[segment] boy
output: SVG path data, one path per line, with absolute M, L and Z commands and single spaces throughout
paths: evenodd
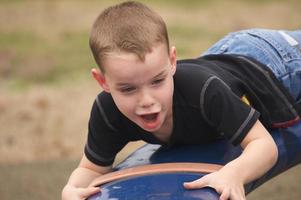
M 72 174 L 62 193 L 62 199 L 84 199 L 93 194 L 99 192 L 99 188 L 87 188 L 90 182 L 95 178 L 110 171 L 116 154 L 130 141 L 138 140 L 170 146 L 208 143 L 222 137 L 228 138 L 234 145 L 240 145 L 244 150 L 241 156 L 225 165 L 221 170 L 189 183 L 184 183 L 184 188 L 193 189 L 209 186 L 214 188 L 220 195 L 220 199 L 229 199 L 234 200 L 245 199 L 244 188 L 245 184 L 261 176 L 273 166 L 277 159 L 277 148 L 267 129 L 285 127 L 297 122 L 300 118 L 300 93 L 301 89 L 289 85 L 292 78 L 300 83 L 301 79 L 287 74 L 287 70 L 283 64 L 273 64 L 269 58 L 275 58 L 265 54 L 263 44 L 269 44 L 258 36 L 263 32 L 275 36 L 287 42 L 285 48 L 291 44 L 291 49 L 298 42 L 286 32 L 269 31 L 241 32 L 229 35 L 214 46 L 200 58 L 180 61 L 176 61 L 176 47 L 169 47 L 168 37 L 165 24 L 159 15 L 141 3 L 133 2 L 126 2 L 107 9 L 100 14 L 93 26 L 90 37 L 90 45 L 96 61 L 100 69 L 92 69 L 92 75 L 104 91 L 98 95 L 92 109 L 89 124 L 88 140 L 85 149 L 85 153 L 78 167 Z M 290 61 L 296 61 L 296 66 L 290 68 L 301 71 L 300 51 L 292 51 L 287 47 L 288 53 L 286 59 Z M 260 42 L 245 45 L 251 38 Z M 301 33 L 293 33 L 300 38 Z M 267 49 L 275 50 L 265 45 Z M 283 78 L 278 80 L 275 76 Z

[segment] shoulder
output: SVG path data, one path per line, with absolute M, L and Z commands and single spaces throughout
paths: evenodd
M 123 116 L 118 109 L 114 102 L 112 97 L 109 93 L 105 92 L 101 92 L 96 96 L 92 109 L 90 118 L 90 122 L 100 124 L 98 123 L 102 123 L 104 124 L 112 130 L 117 132 L 118 127 L 116 127 L 122 123 L 119 122 L 123 121 Z
M 190 77 L 197 78 L 204 78 L 208 76 L 208 74 L 212 73 L 212 70 L 211 72 L 210 67 L 213 63 L 204 59 L 200 58 L 196 58 L 198 59 L 189 59 L 181 60 L 177 61 L 177 66 L 176 77 L 181 78 L 187 77 L 192 78 Z
M 187 103 L 187 101 L 193 104 L 194 105 L 199 105 L 201 92 L 206 86 L 206 84 L 211 77 L 215 76 L 215 73 L 211 70 L 210 66 L 210 62 L 207 61 L 202 59 L 188 59 L 186 60 L 182 60 L 178 61 L 177 66 L 177 70 L 174 76 L 175 92 L 176 94 L 181 96 Z
M 85 147 L 85 154 L 88 159 L 92 162 L 98 165 L 104 166 L 111 165 L 117 152 L 121 150 L 130 139 L 126 131 L 122 128 L 124 120 L 122 114 L 118 110 L 110 94 L 105 92 L 102 92 L 96 96 L 96 98 L 92 107 L 89 123 L 88 130 L 88 138 L 87 143 Z
M 95 101 L 97 106 L 99 110 L 101 110 L 107 114 L 111 113 L 120 114 L 118 109 L 110 93 L 104 92 L 104 91 L 100 93 L 96 96 L 96 97 Z

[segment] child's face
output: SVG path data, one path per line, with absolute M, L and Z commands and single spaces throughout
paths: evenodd
M 143 129 L 150 132 L 156 132 L 172 118 L 172 107 L 173 91 L 174 87 L 173 82 L 173 78 L 176 68 L 176 52 L 174 47 L 172 47 L 169 54 L 166 50 L 166 46 L 162 44 L 153 48 L 151 53 L 146 54 L 144 63 L 134 54 L 130 53 L 111 54 L 107 57 L 104 63 L 105 69 L 105 75 L 98 71 L 92 71 L 94 78 L 98 81 L 105 91 L 111 93 L 114 101 L 118 108 L 124 115 Z

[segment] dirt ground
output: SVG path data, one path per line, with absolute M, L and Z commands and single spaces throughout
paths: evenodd
M 119 1 L 65 1 L 21 1 L 0 1 L 0 199 L 23 199 L 38 200 L 59 199 L 61 190 L 71 172 L 76 166 L 81 155 L 85 143 L 90 109 L 96 95 L 100 90 L 91 78 L 89 72 L 94 63 L 87 45 L 89 29 L 98 12 L 107 6 Z M 276 0 L 254 1 L 240 0 L 230 1 L 184 1 L 155 1 L 146 1 L 160 13 L 167 22 L 172 44 L 177 45 L 179 58 L 196 56 L 222 35 L 228 32 L 254 27 L 297 29 L 301 27 L 301 3 L 297 0 L 281 1 Z M 301 199 L 301 167 L 298 166 L 270 181 L 250 195 L 248 199 L 282 200 Z M 119 154 L 117 161 L 121 160 L 127 153 L 143 143 L 134 143 Z

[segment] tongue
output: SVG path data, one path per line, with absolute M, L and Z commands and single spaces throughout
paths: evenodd
M 144 120 L 148 121 L 152 121 L 156 119 L 157 115 L 158 114 L 147 114 L 149 115 L 144 115 L 142 116 Z

